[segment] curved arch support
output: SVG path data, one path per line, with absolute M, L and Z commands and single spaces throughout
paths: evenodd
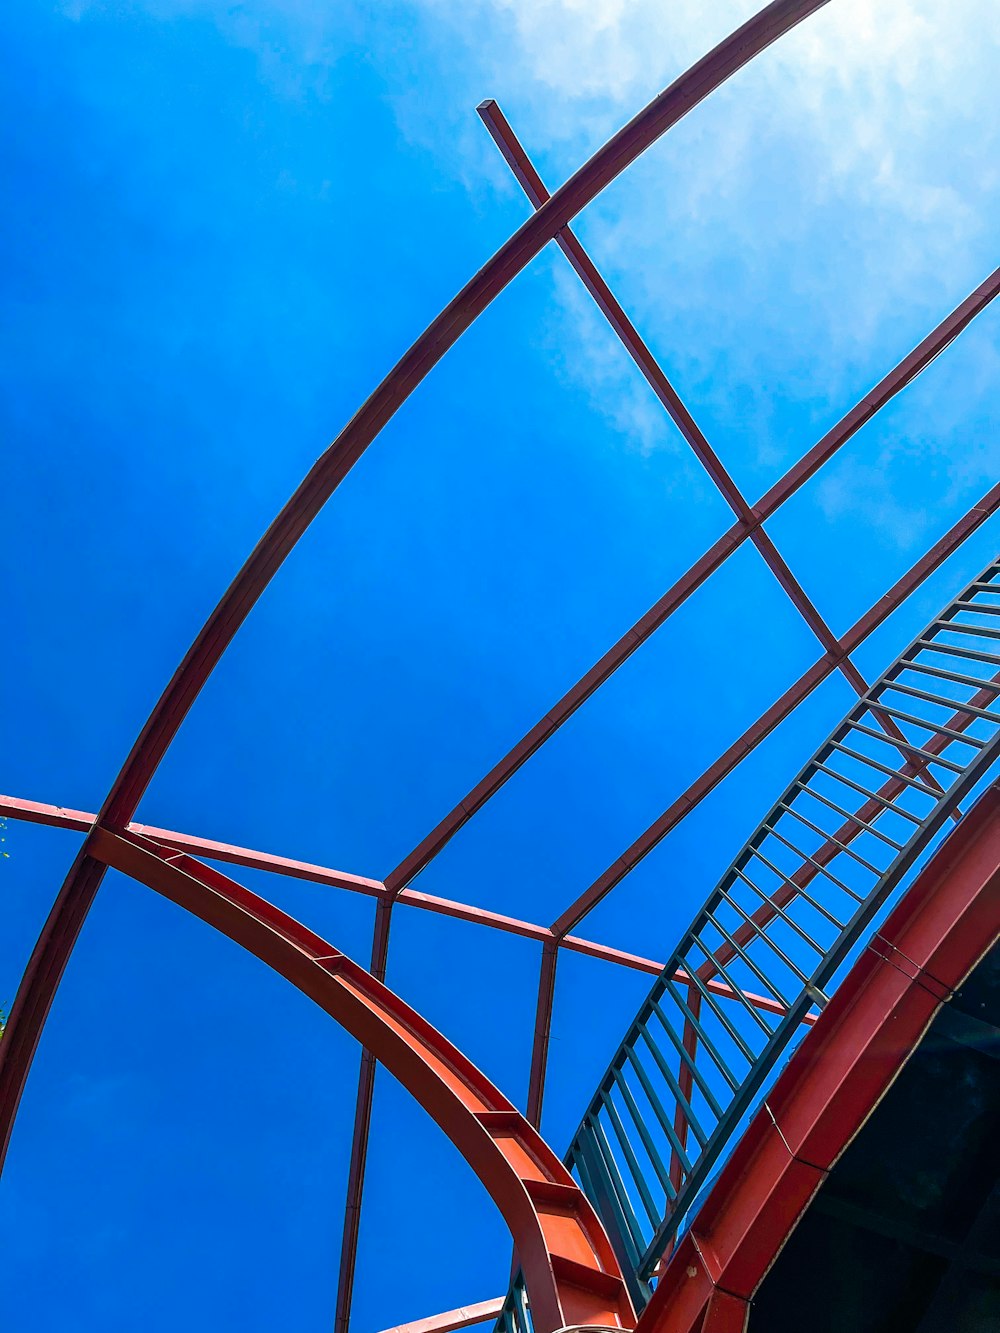
M 479 1176 L 510 1228 L 529 1290 L 535 1333 L 550 1333 L 567 1325 L 594 1324 L 629 1330 L 636 1318 L 615 1255 L 593 1208 L 564 1165 L 531 1125 L 475 1065 L 414 1010 L 359 965 L 279 909 L 221 873 L 182 853 L 172 852 L 138 836 L 97 829 L 90 844 L 90 857 L 147 885 L 229 937 L 287 979 L 368 1048 L 437 1122 Z
M 749 61 L 830 0 L 773 0 L 665 89 L 598 151 L 519 228 L 421 334 L 316 463 L 258 543 L 187 652 L 142 729 L 97 818 L 104 828 L 123 829 L 131 820 L 162 759 L 206 681 L 274 575 L 345 476 L 422 380 L 476 319 L 558 232 L 661 136 Z M 89 841 L 74 863 L 55 902 L 18 989 L 0 1052 L 0 1169 L 34 1052 L 61 976 L 102 879 L 105 867 L 88 853 Z

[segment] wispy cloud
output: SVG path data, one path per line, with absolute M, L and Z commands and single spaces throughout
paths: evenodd
M 926 330 L 996 263 L 990 243 L 1000 198 L 994 89 L 999 37 L 992 5 L 972 0 L 958 8 L 893 0 L 875 7 L 863 0 L 836 0 L 765 54 L 588 212 L 584 226 L 595 255 L 624 291 L 642 329 L 659 336 L 684 383 L 725 435 L 736 433 L 762 470 L 787 458 L 787 445 L 774 437 L 773 420 L 797 401 L 820 421 L 863 391 L 918 334 Z M 492 53 L 503 92 L 525 110 L 525 138 L 538 144 L 562 140 L 588 149 L 753 9 L 747 4 L 677 5 L 503 0 L 491 8 L 509 17 L 509 49 Z M 930 418 L 915 438 L 901 439 L 856 471 L 855 486 L 879 509 L 881 530 L 909 546 L 920 523 L 893 489 L 894 463 L 913 452 L 938 462 L 947 485 L 957 489 L 996 469 L 996 450 L 988 440 L 958 451 Z M 627 406 L 637 401 L 634 371 L 606 355 L 603 329 L 581 317 L 576 293 L 562 283 L 555 289 L 571 350 L 560 355 L 562 367 L 582 367 L 581 386 L 594 399 L 618 395 L 619 408 L 602 410 L 647 449 L 665 438 Z M 959 400 L 965 407 L 992 391 L 993 349 L 984 345 L 982 362 Z M 729 328 L 715 331 L 705 306 L 719 299 L 722 278 Z M 844 475 L 826 489 L 824 503 L 833 512 Z M 456 7 L 439 0 L 431 7 L 458 23 Z
M 991 0 L 944 6 L 924 0 L 833 0 L 740 73 L 607 191 L 578 223 L 594 255 L 640 327 L 659 349 L 693 411 L 751 480 L 791 459 L 994 265 L 994 222 L 1000 209 L 1000 118 L 995 113 L 995 75 L 1000 37 Z M 465 186 L 478 209 L 495 209 L 498 192 L 520 197 L 472 110 L 482 95 L 497 96 L 552 187 L 651 97 L 760 6 L 753 0 L 673 0 L 417 0 L 387 8 L 348 3 L 335 16 L 317 0 L 264 0 L 225 8 L 202 0 L 143 0 L 156 18 L 196 15 L 215 24 L 228 42 L 255 52 L 263 77 L 288 96 L 328 92 L 348 34 L 378 73 L 404 139 Z M 575 384 L 613 430 L 642 452 L 676 447 L 676 435 L 578 286 L 556 265 L 551 318 L 532 335 L 561 378 Z M 926 434 L 879 457 L 871 480 L 892 494 L 894 460 L 908 447 L 932 457 L 935 440 Z M 969 459 L 942 445 L 943 462 L 956 486 L 969 477 Z M 106 7 L 109 0 L 65 0 L 75 17 Z M 967 395 L 990 392 L 988 356 Z M 884 526 L 905 542 L 908 525 L 901 520 Z M 824 503 L 836 507 L 833 482 Z

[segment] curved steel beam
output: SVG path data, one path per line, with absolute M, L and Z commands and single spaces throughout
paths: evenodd
M 164 847 L 214 861 L 220 861 L 375 897 L 381 905 L 390 896 L 381 882 L 345 872 L 153 826 L 131 823 L 125 831 L 147 838 Z M 558 947 L 656 977 L 663 972 L 663 962 L 636 955 L 593 940 L 568 935 L 556 940 L 550 927 L 517 919 L 464 903 L 406 889 L 394 899 L 398 905 L 416 908 L 543 943 L 556 943 Z M 96 823 L 95 814 L 0 794 L 0 817 L 88 833 Z M 775 1012 L 781 1011 L 770 998 L 743 991 L 753 1005 Z M 711 982 L 713 992 L 723 998 L 733 998 L 733 991 L 726 985 Z M 379 976 L 379 965 L 373 961 L 372 972 Z M 381 957 L 381 944 L 378 951 L 373 950 L 373 960 Z
M 664 372 L 570 227 L 565 227 L 555 240 L 621 343 L 739 521 L 743 523 L 751 541 L 797 612 L 827 652 L 837 655 L 837 667 L 860 698 L 869 686 L 849 654 L 840 654 L 837 638 L 782 556 L 740 490 L 679 397 Z M 496 102 L 489 99 L 476 109 L 535 209 L 549 197 L 545 186 Z M 902 734 L 890 718 L 880 718 L 880 723 L 888 733 L 902 740 Z
M 387 886 L 397 892 L 419 875 L 461 828 L 576 711 L 681 607 L 745 542 L 756 526 L 764 523 L 891 399 L 910 383 L 957 338 L 968 325 L 1000 292 L 999 267 L 874 387 L 752 507 L 752 524 L 740 517 L 602 657 L 560 699 L 384 879 Z M 682 433 L 689 443 L 696 439 L 693 419 Z
M 293 547 L 354 464 L 423 379 L 473 322 L 563 227 L 670 128 L 750 60 L 829 0 L 774 0 L 677 79 L 607 143 L 536 211 L 475 275 L 407 351 L 314 466 L 263 537 L 198 636 L 151 715 L 113 787 L 101 815 L 101 823 L 116 828 L 130 819 L 158 764 L 205 681 L 250 610 Z
M 992 786 L 946 840 L 843 981 L 814 1028 L 800 1046 L 748 1128 L 665 1267 L 638 1327 L 645 1333 L 694 1333 L 707 1327 L 742 1333 L 750 1299 L 838 1157 L 859 1131 L 917 1045 L 940 1006 L 960 984 L 996 939 L 1000 908 L 1000 791 Z M 726 1309 L 733 1322 L 703 1322 L 715 1302 Z
M 150 715 L 99 813 L 99 825 L 116 829 L 126 827 L 174 736 L 218 661 L 280 566 L 347 473 L 421 381 L 472 323 L 558 232 L 654 142 L 750 60 L 829 0 L 774 0 L 677 79 L 588 160 L 483 266 L 407 351 L 321 457 L 265 533 L 196 638 Z M 23 1088 L 55 991 L 105 871 L 88 853 L 85 845 L 76 859 L 50 913 L 18 989 L 0 1052 L 0 1168 L 3 1162 Z
M 138 837 L 98 828 L 90 839 L 93 857 L 155 890 L 209 924 L 267 964 L 328 1013 L 390 1071 L 432 1117 L 472 1167 L 499 1208 L 512 1233 L 531 1297 L 532 1311 L 538 1333 L 550 1333 L 569 1324 L 595 1324 L 630 1329 L 636 1321 L 613 1250 L 592 1206 L 560 1160 L 518 1111 L 468 1059 L 421 1016 L 364 969 L 282 911 L 229 878 L 182 853 L 170 852 Z
M 1000 483 L 993 488 L 839 639 L 837 654 L 830 653 L 817 661 L 652 823 L 554 922 L 552 928 L 557 937 L 571 930 L 685 818 L 731 772 L 836 669 L 839 660 L 860 645 L 876 628 L 988 518 L 1000 507 Z
M 853 706 L 784 789 L 729 866 L 674 949 L 664 976 L 654 987 L 625 1035 L 576 1132 L 567 1164 L 589 1164 L 612 1133 L 623 1140 L 614 1195 L 586 1187 L 621 1254 L 627 1253 L 639 1281 L 649 1280 L 708 1180 L 793 1037 L 794 1016 L 815 1007 L 825 1010 L 842 968 L 877 914 L 942 827 L 952 807 L 975 789 L 1000 759 L 1000 712 L 953 696 L 955 686 L 995 696 L 998 686 L 982 677 L 984 663 L 1000 676 L 1000 627 L 982 623 L 1000 614 L 1000 562 L 994 561 L 947 605 L 882 674 L 863 701 Z M 906 784 L 906 798 L 878 797 L 857 844 L 837 843 L 838 860 L 826 856 L 822 876 L 808 891 L 791 876 L 844 823 L 862 818 L 842 803 L 876 797 L 888 771 L 898 743 L 871 725 L 880 710 L 906 720 L 911 760 L 938 767 L 945 794 L 914 778 Z M 746 1006 L 742 1025 L 712 998 L 700 976 L 703 961 L 734 985 L 749 975 L 787 1006 L 788 1017 L 772 1023 Z M 668 1066 L 681 1046 L 680 1027 L 688 1019 L 697 1032 L 701 1061 L 692 1054 L 689 1066 L 704 1096 L 694 1106 Z M 659 1124 L 676 1151 L 681 1171 L 670 1179 L 649 1132 Z M 705 1003 L 700 1021 L 669 974 L 684 969 Z M 671 1113 L 679 1108 L 695 1139 L 687 1145 L 670 1126 Z M 625 1075 L 639 1077 L 651 1111 L 626 1094 Z M 955 709 L 978 721 L 974 730 L 949 726 Z M 623 1148 L 633 1133 L 643 1140 L 645 1159 Z M 722 943 L 733 945 L 734 973 L 723 960 Z M 919 714 L 907 702 L 915 687 L 923 700 Z M 738 939 L 733 930 L 751 925 L 752 938 Z M 932 751 L 924 734 L 945 738 Z M 617 1105 L 608 1098 L 617 1088 L 625 1100 Z M 628 1204 L 634 1196 L 642 1199 L 643 1213 Z M 657 1052 L 666 1037 L 669 1060 Z

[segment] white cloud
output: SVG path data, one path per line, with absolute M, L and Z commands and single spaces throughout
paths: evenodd
M 747 468 L 765 470 L 787 460 L 790 444 L 773 436 L 783 405 L 804 403 L 818 420 L 840 412 L 998 261 L 992 243 L 1000 200 L 1000 148 L 995 86 L 1000 37 L 993 0 L 958 0 L 948 7 L 926 0 L 833 0 L 738 74 L 605 193 L 579 222 L 590 249 L 642 331 L 666 353 L 695 414 L 748 454 Z M 347 40 L 366 48 L 405 139 L 436 158 L 439 171 L 461 181 L 483 212 L 496 208 L 498 191 L 517 191 L 472 109 L 482 96 L 496 96 L 552 188 L 644 103 L 759 7 L 753 0 L 417 0 L 389 12 L 359 0 L 331 9 L 319 0 L 262 0 L 224 8 L 207 0 L 145 0 L 145 8 L 162 19 L 193 14 L 215 23 L 227 41 L 256 52 L 263 77 L 284 94 L 324 91 Z M 615 429 L 644 452 L 676 443 L 632 365 L 616 352 L 568 273 L 553 286 L 553 319 L 538 336 L 559 375 L 576 382 Z M 67 0 L 75 15 L 108 8 L 111 0 Z M 721 300 L 716 324 L 706 307 Z

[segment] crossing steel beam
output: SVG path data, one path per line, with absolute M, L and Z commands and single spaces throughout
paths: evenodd
M 463 825 L 487 803 L 513 775 L 669 618 L 750 538 L 752 532 L 773 515 L 886 404 L 910 384 L 937 357 L 1000 292 L 1000 267 L 996 270 L 905 357 L 751 507 L 751 520 L 739 518 L 672 586 L 547 712 L 387 876 L 385 883 L 394 890 L 404 887 L 425 869 Z M 692 420 L 678 412 L 678 423 L 689 422 L 682 433 L 699 455 L 709 448 Z M 649 356 L 648 369 L 652 375 L 653 360 Z
M 255 548 L 205 624 L 164 691 L 97 815 L 0 797 L 0 814 L 80 831 L 86 836 L 30 958 L 0 1048 L 0 1168 L 5 1155 L 24 1084 L 60 979 L 108 864 L 122 868 L 217 925 L 292 979 L 326 1007 L 353 1013 L 363 1041 L 340 1265 L 335 1333 L 348 1333 L 376 1064 L 385 1051 L 401 1054 L 370 1015 L 381 1006 L 398 1019 L 405 1006 L 384 989 L 392 909 L 398 903 L 518 935 L 543 945 L 526 1122 L 508 1105 L 486 1112 L 471 1140 L 493 1163 L 507 1133 L 545 1159 L 546 1189 L 521 1182 L 534 1208 L 536 1229 L 525 1242 L 538 1260 L 539 1233 L 547 1245 L 556 1200 L 573 1215 L 591 1245 L 594 1272 L 611 1273 L 586 1206 L 567 1203 L 566 1185 L 531 1126 L 540 1123 L 557 963 L 561 948 L 657 975 L 661 964 L 570 933 L 589 911 L 825 678 L 839 670 L 860 695 L 867 687 L 850 654 L 1000 504 L 998 485 L 843 637 L 837 639 L 763 526 L 886 402 L 907 386 L 1000 292 L 998 268 L 753 505 L 749 504 L 572 231 L 570 221 L 645 150 L 740 68 L 828 0 L 773 0 L 651 102 L 551 196 L 493 101 L 478 109 L 536 210 L 419 336 L 316 463 Z M 429 372 L 496 297 L 552 239 L 556 241 L 736 517 L 734 524 L 382 881 L 138 824 L 133 818 L 159 764 L 215 666 L 281 565 L 348 472 Z M 413 890 L 410 883 L 536 750 L 747 540 L 753 544 L 825 654 L 549 927 Z M 375 898 L 376 916 L 369 973 L 337 954 L 315 955 L 316 936 L 198 860 L 196 856 L 261 869 Z M 596 1279 L 581 1298 L 560 1261 L 532 1280 L 532 1309 L 540 1333 L 563 1322 L 613 1322 L 628 1327 L 632 1311 L 613 1283 Z M 723 956 L 718 969 L 674 974 L 694 994 L 738 1000 L 747 1009 L 786 1014 L 779 1003 L 729 986 Z M 403 1327 L 409 1333 L 446 1333 L 469 1322 L 465 1309 Z M 411 1030 L 440 1054 L 442 1039 L 408 1011 Z M 879 725 L 906 750 L 903 734 L 890 715 L 875 714 Z M 364 1022 L 343 994 L 352 988 L 368 1007 Z M 447 1060 L 485 1094 L 457 1052 Z M 685 1122 L 676 1138 L 672 1176 L 684 1154 Z M 680 1068 L 680 1088 L 691 1096 L 691 1063 Z M 469 1125 L 455 1120 L 450 1131 L 469 1146 Z M 683 1036 L 689 1063 L 698 1044 L 694 1029 Z

